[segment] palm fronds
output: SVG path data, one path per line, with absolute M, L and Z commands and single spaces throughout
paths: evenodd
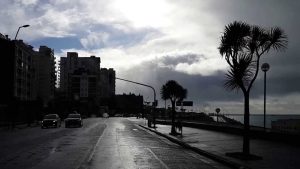
M 281 29 L 277 27 L 272 28 L 269 30 L 262 28 L 258 26 L 251 26 L 244 22 L 236 21 L 227 25 L 221 38 L 221 42 L 219 48 L 218 47 L 220 53 L 225 59 L 229 65 L 230 69 L 226 75 L 226 80 L 224 84 L 225 88 L 231 90 L 235 90 L 240 88 L 244 88 L 251 87 L 253 82 L 254 82 L 256 78 L 258 73 L 259 63 L 260 56 L 269 51 L 271 48 L 275 50 L 284 50 L 287 45 L 287 37 Z

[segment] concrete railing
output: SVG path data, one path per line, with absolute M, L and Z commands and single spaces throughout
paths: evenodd
M 269 140 L 276 141 L 286 142 L 295 144 L 300 145 L 300 133 L 291 133 L 274 130 L 268 129 L 264 130 L 263 128 L 257 127 L 252 126 L 250 129 L 250 133 L 249 133 L 251 138 L 257 138 Z M 187 127 L 203 129 L 222 132 L 231 133 L 229 134 L 243 135 L 244 133 L 244 129 L 242 125 L 237 125 L 237 126 L 224 123 L 220 123 L 208 122 L 209 123 L 203 122 L 190 122 L 182 121 L 182 126 Z M 161 120 L 157 119 L 155 123 L 160 124 L 171 125 L 171 121 L 169 120 Z

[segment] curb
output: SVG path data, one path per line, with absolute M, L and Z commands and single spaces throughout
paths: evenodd
M 222 157 L 200 149 L 192 146 L 188 144 L 178 140 L 174 138 L 164 134 L 157 131 L 144 126 L 139 124 L 139 126 L 152 132 L 156 133 L 156 134 L 166 138 L 171 141 L 185 148 L 192 150 L 197 153 L 201 155 L 205 156 L 216 161 L 228 166 L 234 169 L 251 169 L 251 168 L 244 166 L 240 164 L 224 158 L 225 157 Z

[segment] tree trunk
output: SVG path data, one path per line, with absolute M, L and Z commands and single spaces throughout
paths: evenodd
M 250 127 L 249 122 L 249 92 L 245 92 L 244 95 L 244 127 L 243 144 L 243 152 L 245 155 L 249 155 L 250 153 L 250 146 L 249 131 Z
M 164 115 L 166 117 L 164 117 L 166 121 L 167 117 L 167 112 L 166 103 L 166 99 L 165 102 L 165 108 Z
M 175 125 L 175 101 L 172 101 L 172 124 L 171 122 L 172 125 L 171 130 L 171 134 L 176 134 Z

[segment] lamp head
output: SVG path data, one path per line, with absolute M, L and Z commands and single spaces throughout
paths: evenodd
M 270 69 L 270 65 L 268 63 L 264 63 L 263 65 L 262 63 L 261 70 L 265 72 L 266 72 Z
M 22 25 L 24 26 L 20 26 L 23 27 L 29 27 L 31 25 Z

